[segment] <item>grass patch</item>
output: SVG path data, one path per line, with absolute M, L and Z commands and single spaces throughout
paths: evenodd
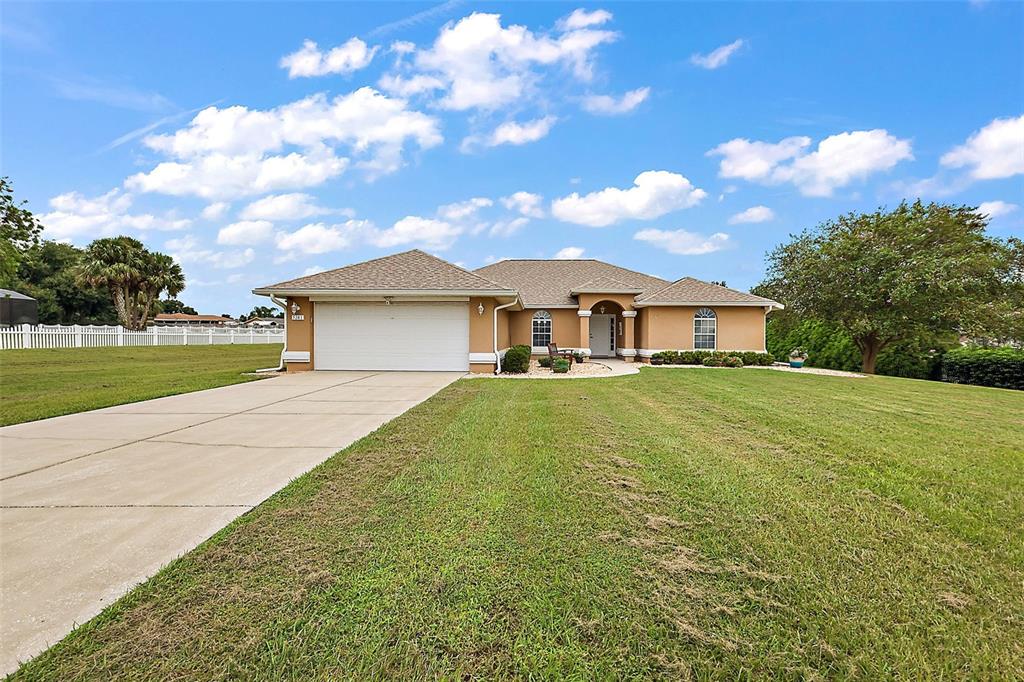
M 281 344 L 208 346 L 15 350 L 0 352 L 0 426 L 13 424 L 248 381 L 255 378 L 241 373 L 277 364 L 281 350 Z
M 559 381 L 461 381 L 317 467 L 17 671 L 14 680 L 140 679 L 595 678 L 1021 678 L 1024 674 L 1024 428 L 1024 395 L 1008 391 L 879 377 L 857 380 L 753 370 L 723 371 L 690 369 L 599 380 Z

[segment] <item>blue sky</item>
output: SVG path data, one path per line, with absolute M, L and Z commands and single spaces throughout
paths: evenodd
M 3 3 L 1 168 L 55 237 L 81 245 L 108 234 L 130 234 L 182 261 L 189 285 L 180 298 L 204 312 L 238 314 L 266 301 L 248 293 L 257 286 L 418 246 L 471 269 L 504 257 L 550 257 L 582 254 L 671 279 L 689 275 L 748 289 L 763 275 L 765 252 L 792 234 L 830 217 L 915 197 L 986 206 L 993 236 L 1024 235 L 1024 3 L 469 3 L 143 3 Z

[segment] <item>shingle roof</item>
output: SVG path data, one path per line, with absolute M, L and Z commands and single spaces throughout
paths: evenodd
M 659 290 L 637 297 L 636 304 L 675 304 L 698 303 L 747 303 L 767 305 L 776 303 L 769 299 L 688 277 L 684 277 Z
M 636 286 L 630 285 L 611 277 L 605 276 L 601 276 L 573 288 L 571 293 L 641 293 L 642 289 Z
M 477 269 L 475 272 L 508 288 L 517 290 L 524 305 L 531 306 L 554 305 L 577 305 L 577 301 L 569 293 L 586 285 L 603 280 L 612 280 L 619 291 L 624 286 L 645 293 L 652 293 L 669 285 L 669 281 L 592 259 L 564 260 L 541 260 L 515 259 L 502 261 Z
M 286 292 L 290 290 L 408 290 L 441 291 L 455 290 L 464 291 L 503 291 L 507 288 L 483 276 L 463 269 L 433 255 L 416 249 L 294 279 L 260 288 L 256 292 Z

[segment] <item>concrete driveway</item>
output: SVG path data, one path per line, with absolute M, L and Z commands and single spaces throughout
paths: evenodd
M 417 372 L 314 372 L 291 375 L 0 428 L 0 675 L 10 672 L 22 661 L 45 649 L 176 557 L 189 550 L 301 474 L 459 378 L 461 373 Z

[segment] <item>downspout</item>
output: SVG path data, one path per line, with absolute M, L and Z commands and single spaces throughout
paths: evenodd
M 508 308 L 518 303 L 518 297 L 510 303 L 495 307 L 493 311 L 493 347 L 496 364 L 495 374 L 501 374 L 501 358 L 499 354 L 497 335 L 498 325 L 498 311 Z
M 285 323 L 283 328 L 284 342 L 278 366 L 275 368 L 267 368 L 255 370 L 257 373 L 278 372 L 285 369 L 284 354 L 287 349 L 287 304 L 273 295 L 270 296 L 271 301 L 283 309 L 285 317 Z

